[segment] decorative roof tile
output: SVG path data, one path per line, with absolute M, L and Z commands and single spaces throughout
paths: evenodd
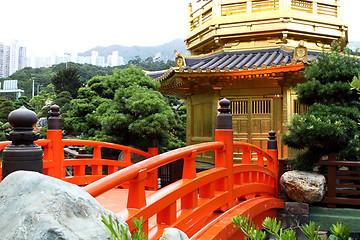
M 275 48 L 273 49 L 250 50 L 242 51 L 234 51 L 222 52 L 205 56 L 183 56 L 185 63 L 184 67 L 170 69 L 161 76 L 157 76 L 157 80 L 161 81 L 166 79 L 176 72 L 201 73 L 222 72 L 257 69 L 298 64 L 303 62 L 294 59 L 294 51 L 288 51 L 281 48 Z M 308 51 L 308 62 L 315 58 L 320 53 L 316 52 L 312 52 Z

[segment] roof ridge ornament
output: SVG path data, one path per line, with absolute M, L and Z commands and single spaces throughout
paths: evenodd
M 177 51 L 175 49 L 175 54 L 176 58 L 175 59 L 176 67 L 178 68 L 182 68 L 186 66 L 186 64 L 185 60 L 184 55 L 183 55 Z
M 308 51 L 306 47 L 305 46 L 305 41 L 303 40 L 301 40 L 298 45 L 294 50 L 294 59 L 304 62 L 304 63 L 308 62 Z

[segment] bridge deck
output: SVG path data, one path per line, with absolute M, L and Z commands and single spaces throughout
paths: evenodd
M 112 211 L 110 212 L 118 213 L 127 207 L 128 195 L 128 189 L 122 189 L 114 188 L 95 198 L 105 209 Z M 153 193 L 155 191 L 145 191 L 146 196 L 147 196 Z
M 106 209 L 110 211 L 119 215 L 124 220 L 126 220 L 124 216 L 122 216 L 121 211 L 125 209 L 126 209 L 128 196 L 128 189 L 122 189 L 114 188 L 97 197 L 96 198 L 97 201 Z M 205 225 L 209 223 L 221 215 L 221 213 L 214 212 L 212 215 L 210 215 L 206 221 Z M 149 219 L 149 229 L 150 229 L 156 225 L 156 215 L 155 215 Z M 146 197 L 147 197 L 156 191 L 151 191 L 147 190 L 146 193 Z M 177 209 L 181 209 L 180 204 L 181 206 L 181 202 L 179 199 L 177 202 Z

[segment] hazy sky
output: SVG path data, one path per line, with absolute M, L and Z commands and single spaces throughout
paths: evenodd
M 142 46 L 153 46 L 162 44 L 177 38 L 185 39 L 187 31 L 187 17 L 189 0 L 103 0 L 99 1 L 89 0 L 3 0 L 1 6 L 2 10 L 0 16 L 1 27 L 0 34 L 0 41 L 9 44 L 12 38 L 18 40 L 20 45 L 27 47 L 28 55 L 49 56 L 55 52 L 60 55 L 66 52 L 82 52 L 97 46 L 109 46 L 115 44 L 127 46 L 137 45 Z M 350 41 L 360 41 L 360 27 L 357 14 L 360 8 L 360 0 L 343 0 L 343 17 L 349 28 L 349 35 Z

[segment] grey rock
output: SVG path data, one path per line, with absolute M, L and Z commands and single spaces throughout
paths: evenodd
M 286 213 L 290 214 L 299 215 L 308 215 L 309 213 L 309 205 L 307 203 L 297 202 L 285 202 L 285 208 Z
M 284 214 L 278 214 L 277 216 L 277 220 L 280 221 L 281 221 L 281 225 L 283 229 L 287 229 L 296 227 L 297 225 L 297 220 L 294 215 Z
M 17 171 L 7 176 L 0 184 L 0 235 L 2 240 L 11 240 L 15 239 L 20 240 L 70 240 L 109 239 L 109 235 L 105 232 L 105 228 L 101 221 L 101 215 L 108 217 L 110 213 L 114 219 L 117 218 L 120 223 L 127 226 L 125 222 L 119 217 L 104 208 L 90 195 L 79 187 L 51 177 L 34 172 L 26 171 Z M 131 236 L 129 230 L 127 235 Z
M 174 228 L 165 228 L 162 236 L 159 240 L 189 240 L 188 236 L 185 233 L 178 229 Z
M 297 202 L 312 203 L 321 201 L 323 199 L 325 192 L 325 186 L 326 180 L 324 176 L 320 174 L 312 172 L 306 172 L 294 170 L 295 171 L 290 171 L 286 172 L 281 176 L 280 181 L 281 188 L 287 197 Z
M 309 215 L 300 215 L 299 218 L 299 225 L 301 226 L 305 224 L 309 224 L 310 220 L 310 219 Z

